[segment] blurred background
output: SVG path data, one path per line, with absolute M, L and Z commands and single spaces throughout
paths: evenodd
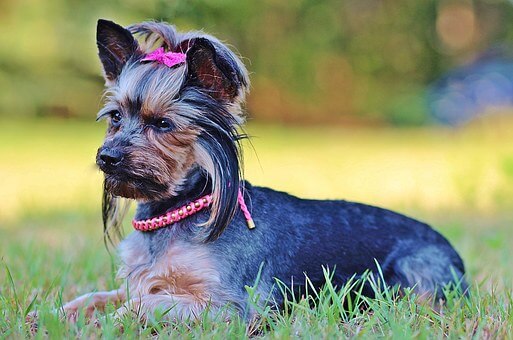
M 294 123 L 324 123 L 418 125 L 438 120 L 455 123 L 455 106 L 463 117 L 491 106 L 511 105 L 512 101 L 510 43 L 513 36 L 513 10 L 511 2 L 497 0 L 459 1 L 451 0 L 429 1 L 332 0 L 316 1 L 307 0 L 277 1 L 194 0 L 138 1 L 3 0 L 0 5 L 1 32 L 0 77 L 2 114 L 33 117 L 53 116 L 89 119 L 98 108 L 98 94 L 102 88 L 95 43 L 95 23 L 98 18 L 114 19 L 124 25 L 143 20 L 153 19 L 171 22 L 182 30 L 204 29 L 232 45 L 244 57 L 252 74 L 253 85 L 249 105 L 250 116 L 259 121 Z
M 100 213 L 101 176 L 94 166 L 94 157 L 104 132 L 104 123 L 93 122 L 101 103 L 103 83 L 95 42 L 96 19 L 107 18 L 124 25 L 150 19 L 173 22 L 180 30 L 202 29 L 229 43 L 243 57 L 253 80 L 247 107 L 253 146 L 246 144 L 246 178 L 257 184 L 268 185 L 300 196 L 354 200 L 395 209 L 434 224 L 461 252 L 474 279 L 511 284 L 513 273 L 508 262 L 512 255 L 513 143 L 510 132 L 513 127 L 513 2 L 504 0 L 432 0 L 422 1 L 400 0 L 292 0 L 288 1 L 192 0 L 140 1 L 62 0 L 0 0 L 0 255 L 15 265 L 26 266 L 18 254 L 31 254 L 26 247 L 37 249 L 57 248 L 71 254 L 102 249 Z

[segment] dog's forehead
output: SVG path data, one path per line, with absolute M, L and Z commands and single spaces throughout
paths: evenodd
M 154 63 L 139 63 L 134 65 L 130 65 L 125 68 L 121 74 L 115 87 L 111 89 L 112 97 L 123 107 L 129 109 L 136 105 L 140 115 L 145 115 L 152 116 L 164 114 L 177 97 L 183 82 L 185 70 L 185 66 L 179 66 L 171 69 L 165 66 Z

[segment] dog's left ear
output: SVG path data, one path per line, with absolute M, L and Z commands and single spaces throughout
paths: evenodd
M 137 42 L 129 31 L 121 26 L 111 21 L 100 19 L 97 24 L 97 44 L 99 52 L 99 57 L 102 63 L 104 69 L 105 77 L 107 84 L 114 82 L 120 74 L 123 67 L 130 58 L 135 54 L 138 49 L 138 44 Z
M 228 102 L 232 102 L 242 98 L 247 89 L 248 83 L 247 73 L 241 61 L 226 47 L 220 43 L 212 41 L 207 38 L 201 37 L 187 42 L 187 45 L 191 46 L 186 53 L 188 75 L 186 85 L 198 86 L 207 91 L 215 99 Z

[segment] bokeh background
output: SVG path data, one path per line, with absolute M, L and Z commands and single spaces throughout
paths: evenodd
M 123 25 L 150 19 L 170 21 L 182 30 L 202 29 L 229 43 L 243 58 L 251 73 L 252 85 L 247 107 L 252 145 L 246 144 L 246 177 L 254 183 L 271 186 L 300 196 L 354 200 L 390 208 L 429 222 L 450 239 L 466 261 L 471 280 L 488 287 L 511 288 L 513 175 L 513 57 L 513 2 L 502 0 L 445 0 L 433 1 L 331 0 L 251 1 L 229 0 L 104 1 L 98 0 L 1 0 L 0 5 L 0 256 L 18 279 L 30 278 L 33 285 L 50 284 L 40 273 L 41 266 L 48 267 L 48 277 L 62 275 L 56 268 L 87 267 L 112 272 L 103 247 L 100 214 L 101 175 L 94 165 L 94 157 L 103 135 L 104 123 L 94 123 L 94 116 L 101 106 L 103 82 L 95 44 L 95 27 L 97 18 L 111 19 Z M 82 278 L 77 270 L 74 283 L 99 288 L 98 277 Z

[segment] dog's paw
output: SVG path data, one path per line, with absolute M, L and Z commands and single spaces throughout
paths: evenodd
M 69 322 L 74 323 L 76 323 L 78 319 L 79 313 L 79 308 L 83 306 L 77 306 L 71 302 L 66 304 L 59 310 L 61 313 L 62 318 Z
M 60 310 L 63 314 L 64 318 L 69 322 L 76 323 L 81 315 L 83 315 L 86 321 L 90 321 L 96 309 L 94 303 L 91 304 L 92 296 L 82 296 L 71 301 L 63 305 Z

